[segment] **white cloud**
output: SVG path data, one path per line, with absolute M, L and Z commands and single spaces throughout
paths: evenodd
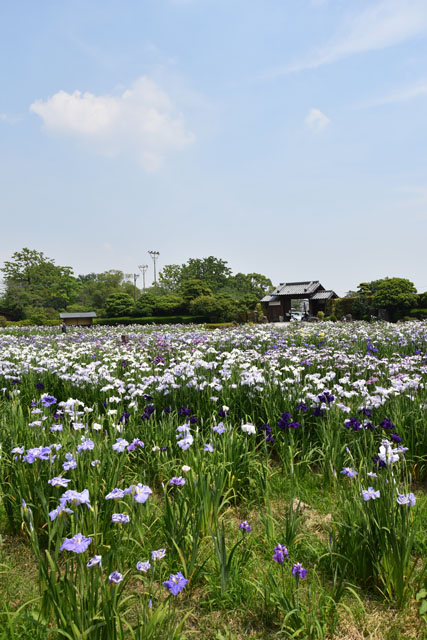
M 368 6 L 368 8 L 346 20 L 332 40 L 324 46 L 310 54 L 305 58 L 290 65 L 271 71 L 270 76 L 276 76 L 308 69 L 312 69 L 335 62 L 341 59 L 355 54 L 382 49 L 393 46 L 426 32 L 427 28 L 427 0 L 382 0 Z
M 371 101 L 364 105 L 366 107 L 378 106 L 379 105 L 396 103 L 401 102 L 407 102 L 427 94 L 427 81 L 422 81 L 412 86 L 405 87 L 386 96 Z
M 182 149 L 195 140 L 194 134 L 186 129 L 183 116 L 177 112 L 169 96 L 152 80 L 146 77 L 141 77 L 128 89 L 119 95 L 95 95 L 89 92 L 74 91 L 72 94 L 62 90 L 45 100 L 37 100 L 30 106 L 30 110 L 42 118 L 46 130 L 52 134 L 74 137 L 85 143 L 90 149 L 108 156 L 114 156 L 124 151 L 133 150 L 138 156 L 144 168 L 148 171 L 156 171 L 162 164 L 166 152 Z
M 22 120 L 22 116 L 17 115 L 13 115 L 5 113 L 0 113 L 0 122 L 3 122 L 9 124 L 15 124 L 20 121 Z
M 322 131 L 330 122 L 330 119 L 322 112 L 318 109 L 312 108 L 309 112 L 305 119 L 305 122 L 308 127 L 317 133 Z

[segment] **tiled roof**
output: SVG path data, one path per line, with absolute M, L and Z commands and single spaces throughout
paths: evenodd
M 273 291 L 273 295 L 302 295 L 307 294 L 308 297 L 315 292 L 317 288 L 322 287 L 319 281 L 304 281 L 302 282 L 282 283 Z
M 76 318 L 91 318 L 96 317 L 96 313 L 94 312 L 75 312 L 73 313 L 60 313 L 59 315 L 61 319 Z
M 325 290 L 323 291 L 319 291 L 314 294 L 311 298 L 311 300 L 327 300 L 333 297 L 337 297 L 337 295 L 334 291 L 330 290 Z
M 261 300 L 261 302 L 271 302 L 279 300 L 279 297 L 275 295 L 267 294 Z

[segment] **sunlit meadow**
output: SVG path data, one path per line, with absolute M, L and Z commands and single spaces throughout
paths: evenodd
M 427 322 L 396 324 L 330 323 L 248 326 L 212 330 L 191 326 L 70 329 L 63 335 L 55 328 L 0 329 L 1 544 L 1 638 L 141 639 L 340 638 L 424 638 L 427 618 L 426 548 L 427 408 Z

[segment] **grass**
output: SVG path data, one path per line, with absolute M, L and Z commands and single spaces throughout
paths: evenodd
M 184 594 L 177 604 L 178 617 L 190 612 L 187 623 L 188 636 L 204 640 L 217 640 L 270 639 L 290 637 L 281 633 L 278 619 L 267 612 L 251 587 L 252 578 L 259 574 L 261 566 L 269 560 L 271 555 L 264 518 L 257 506 L 246 512 L 241 505 L 228 508 L 222 519 L 230 541 L 238 540 L 236 532 L 242 517 L 250 521 L 252 530 L 247 539 L 251 544 L 252 556 L 249 562 L 237 566 L 239 577 L 233 590 L 233 575 L 226 595 L 221 594 L 219 568 L 214 558 L 213 549 L 207 544 L 208 562 L 200 586 Z M 17 637 L 37 639 L 56 637 L 55 633 L 36 621 L 38 612 L 37 565 L 27 540 L 22 535 L 6 533 L 4 520 L 1 541 L 2 571 L 0 575 L 0 600 L 3 604 L 0 616 L 3 629 L 9 620 Z M 427 635 L 417 612 L 418 608 L 413 597 L 403 610 L 395 609 L 370 591 L 355 588 L 355 595 L 348 590 L 341 603 L 346 607 L 338 612 L 336 628 L 333 636 L 323 636 L 345 640 L 419 640 Z M 320 493 L 321 477 L 313 475 L 300 487 L 296 497 L 292 498 L 288 487 L 284 493 L 285 479 L 273 474 L 277 481 L 274 493 L 278 494 L 271 500 L 270 515 L 276 540 L 282 539 L 287 526 L 289 499 L 293 499 L 293 507 L 299 518 L 293 544 L 308 564 L 315 563 L 325 548 L 331 523 L 333 496 Z M 129 591 L 137 592 L 138 584 L 129 584 Z M 11 637 L 8 630 L 3 630 L 1 639 Z M 426 501 L 425 495 L 418 499 Z M 329 581 L 324 576 L 324 585 Z
M 355 327 L 356 340 L 334 325 L 332 338 L 324 333 L 302 336 L 294 327 L 283 333 L 259 327 L 213 330 L 172 328 L 131 334 L 131 346 L 123 346 L 112 329 L 98 328 L 89 334 L 68 334 L 65 338 L 46 333 L 8 333 L 5 344 L 10 370 L 1 381 L 5 391 L 0 401 L 1 466 L 0 557 L 0 638 L 116 640 L 181 640 L 192 637 L 207 640 L 298 638 L 305 640 L 394 640 L 427 638 L 415 594 L 426 587 L 427 525 L 425 407 L 424 366 L 413 345 L 427 344 L 424 334 L 408 333 L 412 340 L 377 328 L 368 340 L 381 350 L 381 359 L 365 356 L 367 326 Z M 373 378 L 375 372 L 380 390 L 394 383 L 393 394 L 373 409 L 375 428 L 361 426 L 360 405 L 371 401 L 357 391 L 360 381 Z M 72 491 L 89 490 L 91 507 L 68 500 L 72 513 L 52 520 L 49 515 L 66 489 L 49 485 L 48 479 L 60 475 L 70 479 Z M 409 449 L 383 468 L 371 464 L 383 440 L 397 430 Z M 125 489 L 140 482 L 153 490 L 145 503 L 134 502 L 132 489 L 115 501 L 104 498 L 114 488 Z M 92 540 L 87 552 L 59 551 L 62 541 L 80 532 Z M 181 571 L 190 582 L 178 596 L 170 596 L 161 582 Z M 136 563 L 162 547 L 167 554 L 146 573 L 136 572 Z M 273 548 L 285 544 L 290 557 L 282 565 L 273 561 Z M 360 492 L 371 485 L 380 491 L 380 498 L 364 502 Z M 163 395 L 163 372 L 168 368 L 177 383 Z M 353 426 L 343 426 L 346 419 L 331 392 L 348 406 Z M 417 506 L 400 505 L 395 498 L 416 492 Z M 295 563 L 304 564 L 308 578 L 299 580 L 290 572 Z M 111 522 L 113 512 L 129 515 L 131 522 L 117 525 Z M 87 570 L 86 561 L 94 554 L 102 555 L 102 565 Z M 121 583 L 109 584 L 108 577 L 114 570 L 124 574 Z M 170 479 L 181 475 L 186 481 L 182 486 L 170 486 Z M 379 426 L 386 418 L 394 423 L 393 432 Z M 191 434 L 188 451 L 176 443 Z M 238 530 L 243 519 L 250 523 L 251 533 Z M 21 353 L 32 365 L 19 371 Z M 34 448 L 50 445 L 42 460 Z M 56 368 L 58 360 L 68 376 L 63 381 Z M 43 406 L 43 391 L 56 397 Z M 343 467 L 354 470 L 352 478 L 340 473 Z M 226 432 L 212 431 L 221 419 Z M 71 459 L 77 462 L 64 472 L 63 464 Z M 116 446 L 120 438 L 127 439 L 121 450 Z M 24 459 L 34 450 L 35 460 Z M 95 372 L 103 368 L 106 380 Z

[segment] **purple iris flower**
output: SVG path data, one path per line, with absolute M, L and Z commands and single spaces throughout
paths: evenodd
M 56 404 L 57 400 L 54 396 L 45 395 L 41 398 L 41 402 L 44 407 L 49 407 L 53 405 L 54 404 Z
M 274 561 L 280 564 L 284 564 L 285 556 L 287 559 L 289 555 L 288 550 L 286 546 L 281 544 L 279 544 L 274 548 L 274 552 L 273 559 Z
M 393 424 L 389 418 L 384 418 L 380 423 L 380 425 L 383 429 L 388 430 L 393 430 L 395 429 L 395 425 Z
M 344 424 L 345 428 L 350 429 L 350 428 L 354 431 L 359 431 L 361 428 L 361 424 L 357 419 L 356 417 L 350 417 L 349 419 L 344 422 Z
M 56 509 L 53 510 L 48 514 L 51 521 L 54 521 L 58 516 L 62 516 L 65 514 L 73 514 L 73 511 L 63 505 L 59 505 Z
M 219 423 L 219 424 L 213 427 L 212 428 L 213 431 L 220 435 L 224 433 L 226 430 L 226 428 L 224 427 L 222 422 Z
M 101 567 L 102 561 L 102 556 L 100 555 L 95 555 L 95 556 L 91 558 L 88 562 L 86 566 L 89 568 L 91 568 L 97 565 L 100 565 Z
M 115 488 L 110 492 L 105 497 L 106 500 L 115 499 L 119 499 L 123 498 L 124 494 L 124 492 L 123 490 L 118 488 Z
M 342 471 L 340 473 L 350 478 L 353 478 L 357 476 L 358 474 L 358 473 L 355 469 L 347 467 L 343 467 Z
M 116 443 L 112 445 L 113 450 L 114 450 L 120 453 L 124 451 L 125 448 L 129 445 L 128 441 L 122 438 L 117 438 Z
M 174 596 L 178 595 L 184 588 L 188 583 L 188 579 L 186 579 L 180 571 L 178 573 L 170 575 L 170 579 L 162 583 L 169 591 Z
M 180 477 L 174 477 L 169 481 L 169 485 L 181 486 L 185 485 L 186 481 L 183 477 L 179 476 Z
M 246 521 L 242 521 L 239 526 L 238 529 L 250 533 L 252 530 L 248 522 L 248 521 L 244 520 Z
M 380 491 L 378 490 L 374 490 L 373 487 L 368 487 L 368 489 L 366 490 L 362 490 L 361 494 L 363 498 L 366 502 L 372 499 L 373 500 L 380 498 Z
M 109 583 L 113 583 L 117 584 L 121 582 L 123 579 L 123 575 L 117 571 L 113 571 L 109 576 Z
M 92 538 L 88 538 L 84 537 L 81 533 L 77 533 L 73 538 L 65 538 L 65 539 L 60 548 L 60 550 L 65 550 L 72 551 L 76 553 L 84 553 L 92 541 Z
M 128 451 L 134 451 L 138 446 L 142 448 L 146 447 L 145 446 L 144 442 L 137 438 L 134 438 L 132 442 L 127 448 Z
M 295 563 L 293 566 L 292 571 L 292 575 L 294 575 L 298 580 L 299 578 L 303 579 L 305 578 L 307 574 L 307 570 L 303 567 L 301 563 Z
M 121 524 L 130 522 L 130 518 L 129 515 L 120 513 L 115 513 L 117 514 L 112 514 L 112 522 Z
M 68 483 L 72 481 L 69 479 L 62 477 L 55 477 L 47 481 L 52 486 L 56 486 L 67 487 Z
M 152 490 L 147 486 L 138 483 L 137 485 L 132 485 L 124 492 L 131 493 L 135 501 L 141 504 L 145 503 L 149 497 L 152 493 Z
M 416 500 L 415 495 L 411 492 L 412 493 L 404 494 L 398 494 L 397 501 L 399 505 L 406 505 L 415 506 L 416 502 Z
M 60 501 L 61 505 L 63 506 L 69 503 L 80 505 L 81 504 L 86 504 L 90 510 L 89 495 L 89 490 L 85 489 L 81 492 L 73 490 L 68 490 L 61 496 Z
M 191 415 L 191 412 L 189 408 L 185 406 L 182 406 L 178 412 L 178 416 L 187 416 Z

